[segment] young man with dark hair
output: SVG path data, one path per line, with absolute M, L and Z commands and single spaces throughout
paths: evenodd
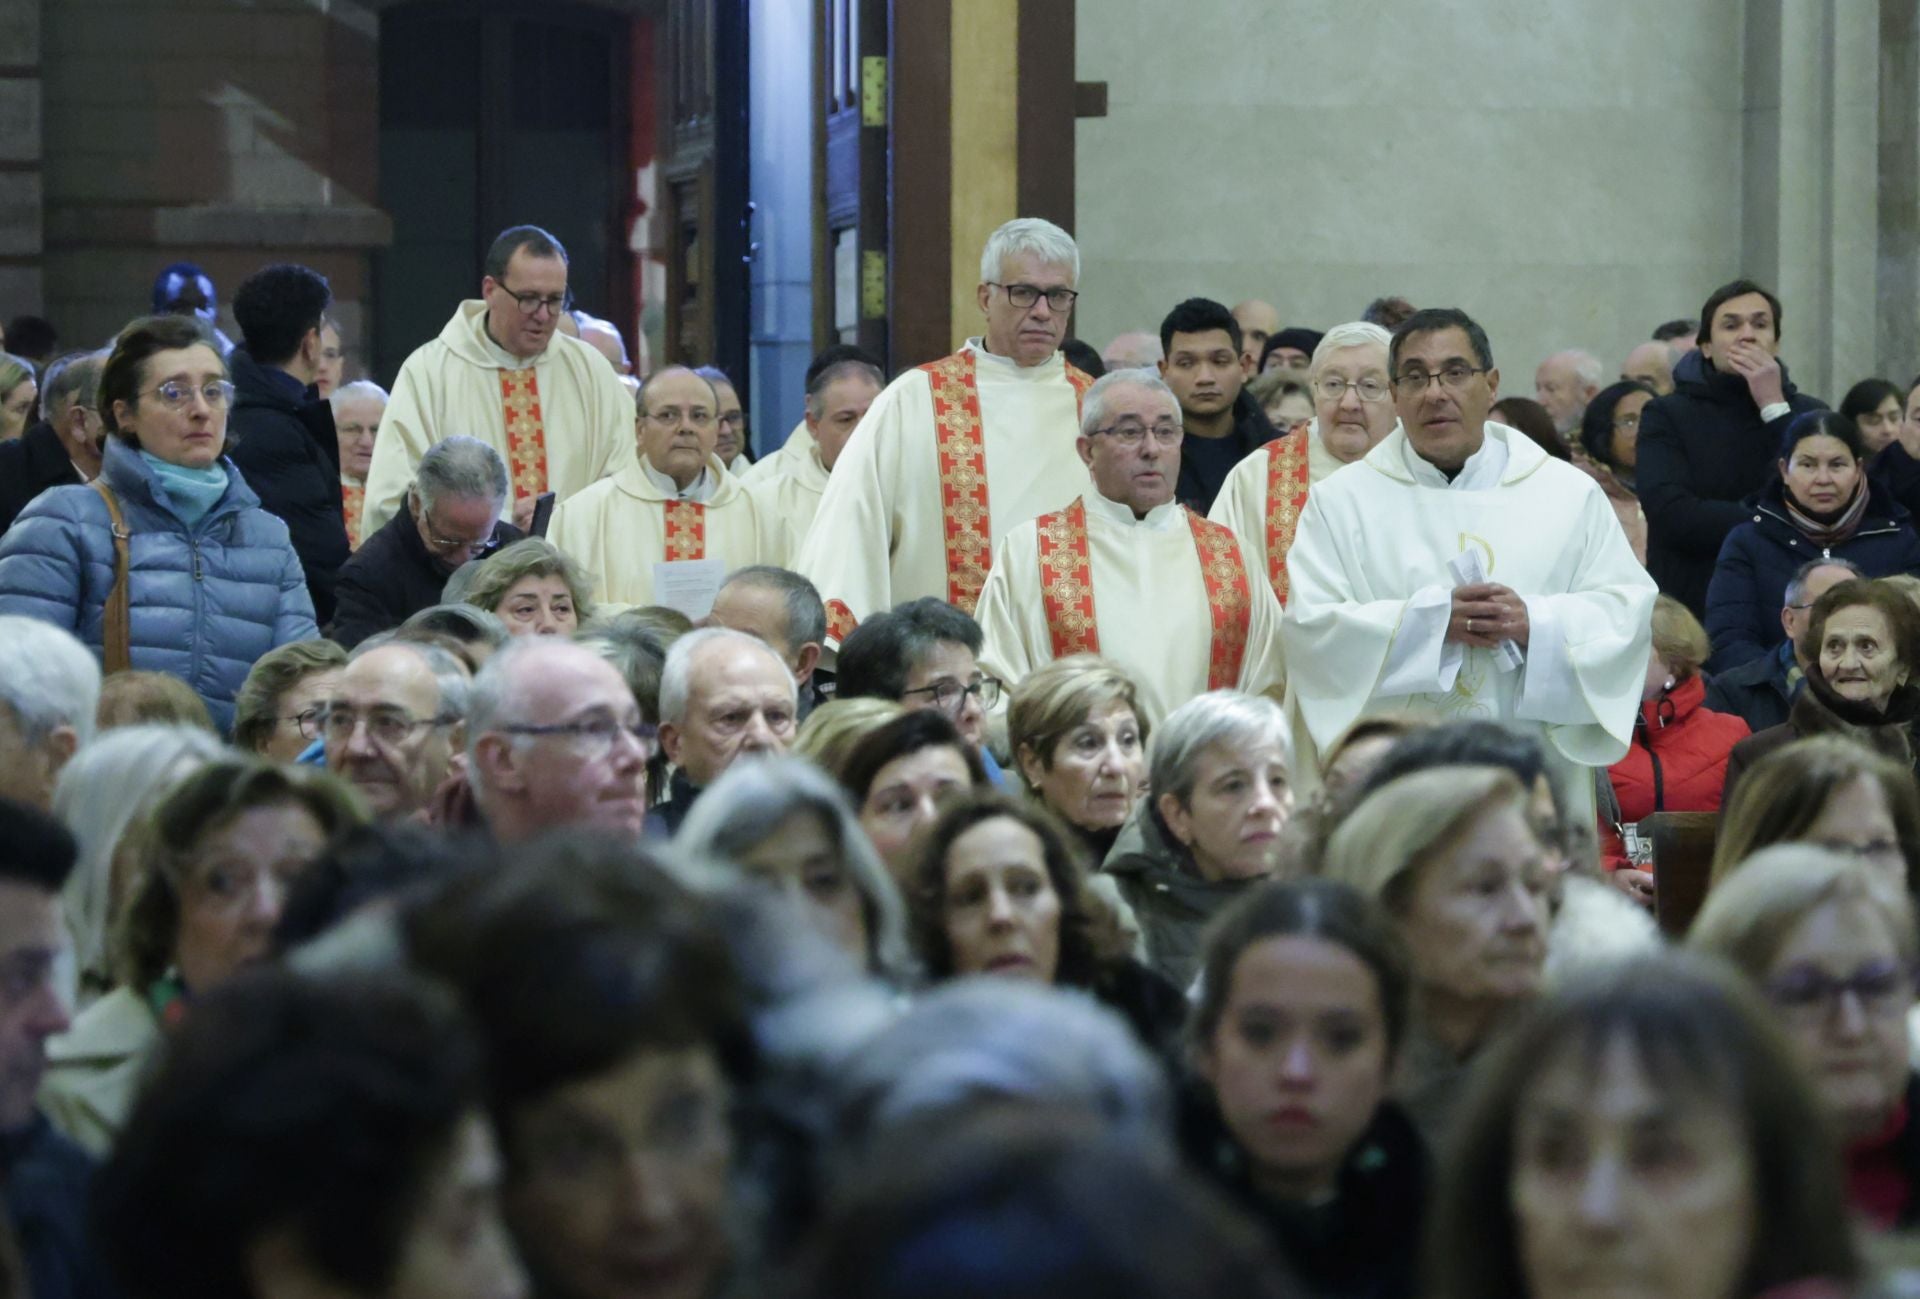
M 322 326 L 332 297 L 326 279 L 303 265 L 277 265 L 264 268 L 242 283 L 232 305 L 244 338 L 228 359 L 236 394 L 228 424 L 227 453 L 267 510 L 284 521 L 302 565 L 319 624 L 326 625 L 334 613 L 337 572 L 351 552 L 344 522 L 338 440 L 330 405 L 311 390 L 322 364 Z
M 1165 358 L 1159 364 L 1160 373 L 1180 402 L 1185 434 L 1175 498 L 1197 514 L 1206 515 L 1232 468 L 1253 451 L 1280 435 L 1244 388 L 1252 362 L 1242 354 L 1242 326 L 1224 305 L 1205 298 L 1191 298 L 1177 305 L 1161 323 L 1160 335 Z
M 0 1184 L 4 1185 L 8 1219 L 29 1279 L 29 1293 L 36 1299 L 79 1299 L 111 1293 L 89 1240 L 87 1204 L 94 1163 L 79 1147 L 55 1130 L 35 1102 L 45 1065 L 47 1039 L 67 1029 L 70 1015 L 55 972 L 66 940 L 60 893 L 78 855 L 74 840 L 56 820 L 21 804 L 0 800 Z

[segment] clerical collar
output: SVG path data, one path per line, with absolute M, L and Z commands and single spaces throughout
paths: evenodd
M 545 352 L 529 358 L 517 357 L 503 349 L 492 336 L 488 327 L 485 312 L 479 315 L 480 339 L 490 358 L 498 368 L 510 370 L 520 370 L 535 367 Z
M 1108 499 L 1096 489 L 1083 495 L 1089 510 L 1117 524 L 1131 528 L 1136 527 L 1154 531 L 1164 531 L 1180 519 L 1178 502 L 1170 501 L 1149 511 L 1145 516 L 1137 518 L 1129 505 Z
M 1488 490 L 1498 486 L 1508 463 L 1508 449 L 1504 438 L 1496 432 L 1490 421 L 1484 428 L 1483 439 L 1480 449 L 1468 457 L 1458 472 L 1450 478 L 1442 471 L 1419 455 L 1410 436 L 1406 439 L 1403 449 L 1403 461 L 1417 484 L 1447 490 Z
M 686 489 L 681 489 L 671 477 L 656 470 L 643 455 L 639 460 L 640 467 L 650 482 L 667 498 L 702 503 L 706 503 L 713 494 L 714 486 L 711 476 L 704 466 L 700 474 Z
M 1021 366 L 1011 358 L 990 352 L 982 336 L 967 339 L 966 346 L 975 353 L 977 364 L 997 366 L 1007 372 L 1028 376 L 1037 376 L 1050 369 L 1058 369 L 1061 365 L 1061 353 L 1057 350 L 1044 360 L 1032 366 Z

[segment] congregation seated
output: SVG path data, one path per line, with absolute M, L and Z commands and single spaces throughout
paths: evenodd
M 835 698 L 817 708 L 802 724 L 789 751 L 812 762 L 837 780 L 843 780 L 846 762 L 854 749 L 867 735 L 906 711 L 902 704 L 889 700 L 869 696 L 858 698 Z
M 663 754 L 676 766 L 659 813 L 669 831 L 675 833 L 704 790 L 738 760 L 760 756 L 781 756 L 794 736 L 798 715 L 797 685 L 784 662 L 758 637 L 718 627 L 695 630 L 675 640 L 667 655 L 661 675 L 659 739 Z
M 1007 715 L 1009 749 L 1029 792 L 1068 825 L 1094 864 L 1103 861 L 1145 789 L 1147 728 L 1139 716 L 1136 688 L 1124 671 L 1093 655 L 1075 655 L 1048 663 L 1027 676 L 1013 693 Z
M 1714 646 L 1710 666 L 1717 671 L 1738 667 L 1777 648 L 1783 633 L 1774 613 L 1773 596 L 1811 558 L 1847 560 L 1868 579 L 1920 571 L 1920 542 L 1910 514 L 1865 470 L 1866 451 L 1857 428 L 1846 417 L 1832 412 L 1815 412 L 1795 418 L 1781 437 L 1776 480 L 1745 501 L 1752 518 L 1730 531 L 1717 559 L 1707 593 L 1706 625 Z
M 510 635 L 570 635 L 596 615 L 592 580 L 571 556 L 543 538 L 529 537 L 506 546 L 473 567 L 460 599 L 500 618 Z
M 1724 802 L 1710 870 L 1715 887 L 1760 850 L 1781 843 L 1805 843 L 1851 856 L 1871 865 L 1913 892 L 1920 883 L 1920 794 L 1906 766 L 1840 736 L 1818 736 L 1782 746 L 1759 761 Z
M 1704 705 L 1711 710 L 1741 717 L 1755 734 L 1784 723 L 1805 685 L 1808 658 L 1804 638 L 1809 612 L 1824 593 L 1839 583 L 1864 577 L 1860 570 L 1848 560 L 1815 558 L 1802 565 L 1785 585 L 1779 618 L 1785 637 L 1775 650 L 1736 668 L 1711 674 Z
M 999 703 L 1003 683 L 980 672 L 976 661 L 984 643 L 981 628 L 971 616 L 945 601 L 929 597 L 900 604 L 861 623 L 841 644 L 836 664 L 837 700 L 873 697 L 897 701 L 907 707 L 934 710 L 953 721 L 970 744 L 980 746 L 985 734 L 987 714 Z M 982 761 L 992 761 L 982 747 Z
M 160 672 L 130 670 L 108 675 L 103 681 L 96 717 L 98 731 L 102 733 L 120 727 L 143 724 L 175 724 L 198 727 L 212 732 L 214 728 L 205 703 L 179 678 Z
M 236 747 L 276 762 L 293 762 L 320 737 L 327 699 L 348 659 L 344 649 L 333 641 L 316 639 L 291 643 L 269 652 L 255 662 L 236 697 L 233 741 Z
M 871 842 L 905 895 L 912 889 L 919 842 L 945 809 L 968 793 L 990 788 L 978 751 L 944 714 L 928 709 L 910 709 L 870 729 L 853 746 L 842 763 L 839 777 Z
M 1598 482 L 1626 532 L 1636 557 L 1646 563 L 1647 519 L 1635 490 L 1639 423 L 1645 407 L 1656 395 L 1654 388 L 1637 381 L 1625 380 L 1600 389 L 1583 410 L 1573 461 Z
M 351 656 L 325 696 L 320 724 L 327 769 L 353 787 L 376 818 L 396 821 L 420 814 L 445 780 L 458 747 L 459 728 L 467 716 L 470 675 L 446 648 L 394 638 L 364 642 Z

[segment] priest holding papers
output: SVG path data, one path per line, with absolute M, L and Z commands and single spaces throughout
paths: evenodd
M 1259 566 L 1229 531 L 1174 502 L 1183 436 L 1181 409 L 1174 392 L 1151 370 L 1109 372 L 1089 390 L 1076 449 L 1093 481 L 1068 503 L 1012 530 L 998 548 L 975 615 L 985 638 L 978 665 L 986 676 L 1015 683 L 1048 661 L 1078 653 L 1098 653 L 1123 667 L 1138 685 L 1142 720 L 1152 724 L 1200 693 L 1225 687 L 1254 692 L 1283 685 L 1279 605 Z
M 667 604 L 697 619 L 707 615 L 727 571 L 765 561 L 777 542 L 746 488 L 725 470 L 714 451 L 719 431 L 717 398 L 711 383 L 687 368 L 670 366 L 651 375 L 639 390 L 638 461 L 562 503 L 553 516 L 548 539 L 595 574 L 595 600 L 604 613 L 638 605 Z
M 860 619 L 914 598 L 933 596 L 973 613 L 999 541 L 1016 526 L 1069 503 L 1086 481 L 1075 447 L 1079 399 L 1092 380 L 1065 362 L 1059 350 L 1077 294 L 1080 255 L 1070 235 L 1048 221 L 1024 217 L 996 229 L 984 248 L 977 295 L 986 329 L 954 355 L 905 371 L 881 392 L 840 455 L 793 567 L 812 581 L 828 604 L 830 641 L 837 645 Z
M 1606 766 L 1626 754 L 1645 679 L 1655 585 L 1634 558 L 1608 502 L 1590 477 L 1548 455 L 1517 430 L 1487 420 L 1499 383 L 1485 331 L 1458 309 L 1429 309 L 1413 314 L 1392 336 L 1388 368 L 1400 425 L 1359 462 L 1312 488 L 1287 561 L 1291 592 L 1285 618 L 1290 710 L 1295 714 L 1299 765 L 1314 779 L 1315 757 L 1364 714 L 1401 711 L 1495 720 L 1538 731 L 1560 765 Z M 1571 799 L 1591 799 L 1591 779 L 1574 772 L 1563 789 Z

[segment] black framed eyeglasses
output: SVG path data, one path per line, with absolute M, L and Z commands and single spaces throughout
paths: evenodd
M 1437 379 L 1446 390 L 1457 392 L 1464 390 L 1473 377 L 1487 373 L 1486 368 L 1456 364 L 1447 366 L 1431 373 L 1419 368 L 1404 370 L 1393 379 L 1393 386 L 1397 389 L 1414 393 L 1423 392 Z
M 999 287 L 1014 306 L 1025 309 L 1030 308 L 1043 296 L 1053 311 L 1064 313 L 1072 309 L 1079 295 L 1075 290 L 1063 288 L 1046 289 L 1036 285 L 1024 283 L 1004 284 L 989 282 L 990 287 Z
M 278 720 L 293 722 L 303 739 L 312 740 L 320 738 L 327 709 L 321 705 L 313 705 L 293 715 L 279 715 Z
M 397 746 L 418 730 L 452 725 L 460 721 L 459 717 L 446 714 L 417 718 L 403 709 L 392 707 L 377 707 L 364 713 L 352 708 L 329 706 L 322 710 L 320 724 L 325 738 L 330 745 L 346 742 L 363 721 L 371 739 L 386 746 Z
M 576 742 L 585 756 L 596 759 L 608 753 L 620 735 L 626 734 L 641 752 L 643 760 L 649 761 L 658 753 L 658 728 L 652 724 L 644 722 L 629 723 L 602 716 L 565 723 L 537 724 L 505 724 L 494 728 L 502 734 L 536 737 L 565 737 Z
M 523 315 L 534 315 L 543 308 L 556 315 L 571 311 L 574 304 L 574 296 L 570 290 L 561 295 L 555 296 L 516 292 L 501 283 L 500 289 L 513 299 Z
M 996 706 L 1002 693 L 1002 684 L 999 680 L 977 674 L 967 686 L 951 679 L 943 680 L 932 685 L 903 691 L 902 697 L 924 695 L 938 708 L 956 719 L 964 709 L 966 696 L 977 696 L 982 707 L 989 710 Z

